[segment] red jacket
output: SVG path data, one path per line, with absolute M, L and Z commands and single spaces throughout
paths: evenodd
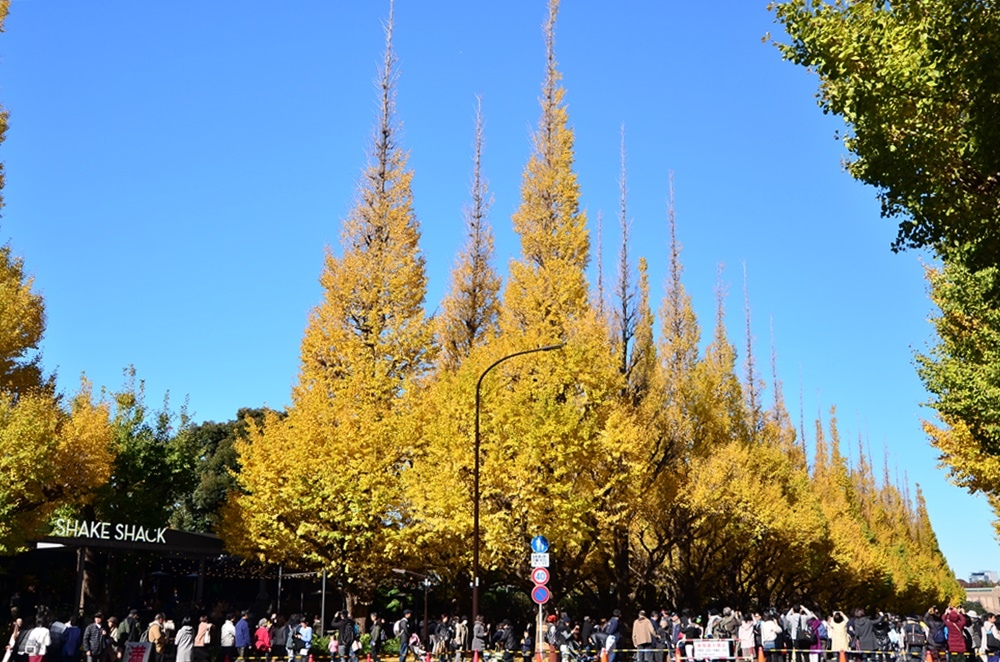
M 963 613 L 953 610 L 945 613 L 944 620 L 948 630 L 947 643 L 949 653 L 966 653 L 966 649 L 963 631 L 968 621 Z

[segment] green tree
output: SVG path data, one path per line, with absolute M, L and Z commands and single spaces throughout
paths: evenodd
M 1000 335 L 1000 158 L 1000 66 L 1000 11 L 993 0 L 904 0 L 897 2 L 791 0 L 770 5 L 791 41 L 777 45 L 786 59 L 815 71 L 820 79 L 819 104 L 823 111 L 841 116 L 848 126 L 843 139 L 852 156 L 847 168 L 854 177 L 877 188 L 884 216 L 900 219 L 894 250 L 925 246 L 942 259 L 942 268 L 928 271 L 933 298 L 942 313 L 933 320 L 940 342 L 917 358 L 920 373 L 944 427 L 929 423 L 925 426 L 957 484 L 984 492 L 1000 515 L 1000 433 L 1000 393 L 996 388 L 1000 359 L 994 348 Z
M 146 404 L 144 382 L 136 378 L 135 367 L 125 370 L 125 382 L 121 390 L 111 394 L 114 406 L 111 424 L 114 459 L 108 481 L 98 489 L 91 513 L 95 519 L 154 527 L 166 526 L 173 512 L 194 488 L 197 454 L 186 433 L 189 422 L 184 406 L 177 414 L 170 409 L 169 399 L 165 396 L 162 408 L 154 411 Z
M 994 265 L 1000 250 L 1000 125 L 996 120 L 1000 103 L 1000 12 L 992 0 L 904 0 L 897 2 L 791 0 L 770 5 L 791 40 L 778 45 L 786 59 L 815 71 L 820 79 L 819 104 L 823 111 L 841 116 L 848 125 L 843 140 L 853 157 L 847 168 L 854 177 L 878 188 L 884 216 L 901 219 L 894 248 L 929 247 L 950 261 L 960 261 L 973 270 Z
M 170 515 L 170 525 L 177 529 L 199 532 L 214 532 L 220 520 L 222 509 L 230 492 L 237 488 L 236 473 L 240 469 L 235 444 L 237 440 L 246 438 L 250 421 L 262 427 L 265 417 L 265 410 L 241 408 L 237 413 L 236 419 L 220 423 L 207 421 L 200 424 L 187 426 L 178 432 L 179 442 L 195 459 L 193 490 L 181 496 L 179 505 Z

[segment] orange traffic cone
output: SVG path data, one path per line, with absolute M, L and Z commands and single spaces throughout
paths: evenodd
M 847 662 L 846 655 L 846 651 L 842 650 L 839 653 L 839 658 L 838 662 Z
M 607 650 L 603 648 L 601 649 L 600 658 L 600 662 L 608 662 L 608 659 Z
M 678 641 L 675 647 L 675 662 L 683 662 L 682 651 L 682 643 Z
M 764 651 L 762 646 L 757 648 L 757 662 L 765 662 L 765 656 Z
M 928 649 L 926 652 L 926 662 L 935 662 L 933 656 L 932 651 Z

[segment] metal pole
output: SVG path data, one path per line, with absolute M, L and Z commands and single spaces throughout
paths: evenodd
M 325 615 L 326 599 L 327 575 L 325 567 L 322 571 L 321 609 L 321 622 L 319 635 L 323 636 L 325 629 L 326 619 Z
M 278 573 L 277 588 L 276 613 L 282 613 L 281 606 L 282 574 L 283 576 L 283 566 L 279 563 Z
M 480 534 L 480 449 L 481 443 L 480 424 L 481 385 L 486 375 L 496 366 L 509 359 L 526 354 L 561 349 L 566 343 L 560 343 L 555 345 L 551 345 L 518 352 L 500 358 L 484 370 L 477 382 L 475 396 L 474 456 L 474 479 L 473 550 L 472 607 L 472 621 L 474 624 L 479 612 Z
M 538 612 L 536 620 L 536 649 L 537 653 L 536 658 L 536 662 L 543 662 L 544 658 L 543 651 L 543 635 L 544 637 L 543 629 L 544 625 L 543 620 L 543 615 L 542 604 L 538 603 Z
M 428 626 L 429 610 L 428 612 L 430 579 L 429 577 L 424 577 L 424 608 L 423 631 L 423 639 L 425 647 L 429 645 L 428 632 Z

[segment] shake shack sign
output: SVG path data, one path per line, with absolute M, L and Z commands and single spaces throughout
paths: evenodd
M 87 539 L 88 543 L 92 541 L 107 541 L 131 543 L 167 544 L 166 535 L 168 531 L 167 527 L 154 528 L 130 524 L 68 519 L 61 518 L 56 520 L 50 538 L 78 538 Z
M 221 555 L 224 551 L 221 540 L 213 534 L 188 532 L 164 527 L 151 527 L 134 524 L 59 518 L 54 521 L 50 534 L 38 541 L 57 546 L 92 547 L 152 551 L 164 553 L 211 557 Z

